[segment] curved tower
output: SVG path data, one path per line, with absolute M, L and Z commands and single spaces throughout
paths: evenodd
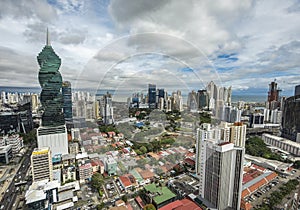
M 49 39 L 48 28 L 47 30 L 47 38 L 46 45 L 36 58 L 40 67 L 39 74 L 39 82 L 42 89 L 40 99 L 42 106 L 43 111 L 42 120 L 42 126 L 39 127 L 37 131 L 37 136 L 38 148 L 41 149 L 45 147 L 49 147 L 53 158 L 58 155 L 68 154 L 68 143 L 67 132 L 64 118 L 62 110 L 63 106 L 62 87 L 62 77 L 59 70 L 61 64 L 61 60 L 55 53 L 53 49 L 50 44 Z
M 42 120 L 42 126 L 49 127 L 60 126 L 65 124 L 64 117 L 62 112 L 63 104 L 63 100 L 61 92 L 62 84 L 62 78 L 59 69 L 61 64 L 61 60 L 58 55 L 57 56 L 50 44 L 48 30 L 47 28 L 47 38 L 46 45 L 36 58 L 40 67 L 39 74 L 39 82 L 41 86 L 42 90 L 41 95 L 41 102 L 43 111 Z

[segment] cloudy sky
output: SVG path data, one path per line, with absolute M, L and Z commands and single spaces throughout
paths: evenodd
M 51 45 L 62 60 L 60 71 L 64 79 L 72 82 L 74 88 L 90 88 L 138 91 L 146 89 L 148 83 L 155 83 L 159 87 L 163 87 L 170 91 L 178 89 L 186 90 L 201 89 L 211 80 L 220 85 L 231 86 L 236 93 L 244 93 L 248 94 L 265 93 L 270 82 L 276 80 L 285 95 L 291 95 L 295 85 L 300 83 L 300 0 L 264 0 L 259 1 L 251 0 L 221 0 L 209 1 L 189 0 L 185 1 L 173 0 L 110 0 L 46 0 L 1 0 L 0 15 L 0 86 L 16 86 L 39 87 L 38 76 L 39 67 L 35 58 L 45 44 L 46 30 L 48 26 L 50 33 Z

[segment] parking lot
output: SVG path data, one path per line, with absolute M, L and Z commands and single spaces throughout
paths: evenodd
M 281 185 L 287 182 L 291 179 L 295 179 L 296 177 L 300 182 L 300 174 L 299 170 L 293 170 L 295 171 L 288 176 L 279 176 L 267 185 L 264 186 L 247 198 L 245 200 L 250 202 L 251 204 L 254 208 L 258 208 L 264 203 L 268 204 L 268 198 L 272 192 L 278 190 Z
M 260 207 L 260 205 L 264 202 L 269 202 L 266 200 L 269 195 L 273 192 L 277 190 L 284 182 L 278 178 L 274 180 L 268 184 L 264 186 L 258 190 L 250 196 L 244 200 L 251 202 L 252 206 L 255 207 Z
M 113 202 L 118 199 L 120 198 L 120 193 L 118 188 L 117 185 L 116 185 L 114 180 L 107 180 L 104 184 L 103 189 L 104 187 L 105 198 L 106 196 L 107 201 L 113 201 Z

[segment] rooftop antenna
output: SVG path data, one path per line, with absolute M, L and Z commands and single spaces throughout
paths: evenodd
M 50 46 L 50 40 L 48 27 L 47 26 L 46 40 L 46 46 Z

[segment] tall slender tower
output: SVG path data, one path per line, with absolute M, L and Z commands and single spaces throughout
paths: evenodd
M 57 56 L 50 44 L 49 37 L 49 33 L 47 28 L 47 34 L 46 45 L 36 58 L 40 67 L 39 76 L 39 82 L 41 86 L 42 90 L 41 95 L 41 102 L 43 111 L 42 120 L 42 126 L 57 126 L 64 125 L 64 119 L 62 111 L 63 105 L 63 100 L 61 92 L 62 84 L 62 78 L 60 72 L 58 71 L 60 67 L 61 63 L 61 59 Z
M 64 101 L 63 106 L 64 117 L 66 121 L 72 121 L 72 98 L 71 83 L 69 81 L 65 81 L 62 83 L 62 87 L 63 103 Z
M 39 74 L 39 82 L 41 86 L 42 90 L 40 98 L 43 110 L 41 127 L 37 131 L 38 148 L 49 147 L 51 151 L 52 156 L 59 154 L 68 154 L 68 145 L 67 134 L 63 112 L 62 113 L 63 105 L 63 99 L 61 91 L 62 87 L 62 78 L 59 69 L 61 64 L 61 60 L 58 55 L 57 56 L 50 44 L 49 33 L 47 28 L 46 44 L 42 50 L 37 57 L 37 60 L 40 67 Z

